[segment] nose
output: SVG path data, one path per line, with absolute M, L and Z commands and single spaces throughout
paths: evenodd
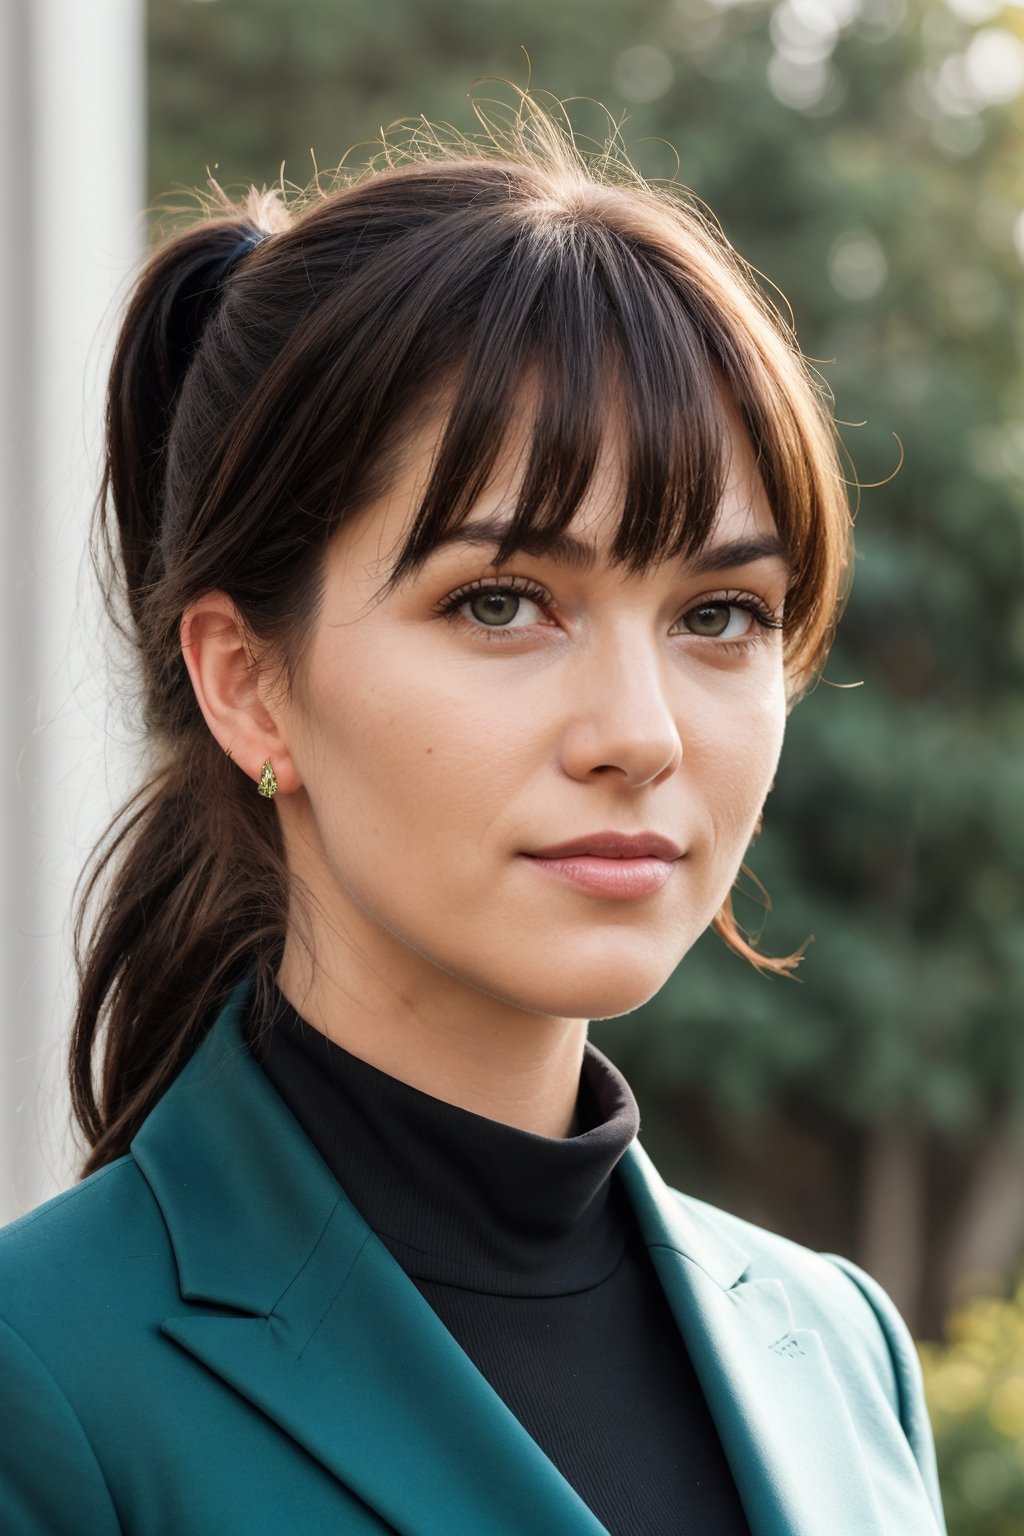
M 572 777 L 583 781 L 596 775 L 619 775 L 629 787 L 641 788 L 672 776 L 683 760 L 683 743 L 672 702 L 663 658 L 648 640 L 625 641 L 621 637 L 580 658 L 569 683 L 571 704 L 562 744 L 562 767 Z

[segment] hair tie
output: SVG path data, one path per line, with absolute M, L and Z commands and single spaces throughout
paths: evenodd
M 221 285 L 236 262 L 270 237 L 263 231 L 253 231 L 242 238 L 210 274 L 210 285 L 215 288 Z

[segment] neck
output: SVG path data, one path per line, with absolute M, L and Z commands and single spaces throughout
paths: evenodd
M 437 1099 L 518 1129 L 555 1139 L 572 1135 L 588 1020 L 536 1016 L 471 988 L 431 966 L 429 980 L 423 976 L 424 961 L 410 953 L 404 974 L 384 973 L 348 950 L 341 965 L 318 958 L 314 966 L 307 951 L 289 937 L 278 977 L 279 988 L 298 1014 L 341 1047 L 385 1073 Z

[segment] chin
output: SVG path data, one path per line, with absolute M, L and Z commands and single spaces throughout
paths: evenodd
M 603 987 L 589 986 L 587 1006 L 578 1015 L 593 1021 L 619 1017 L 629 1014 L 651 1000 L 660 990 L 668 978 L 667 974 L 659 973 L 657 977 L 649 980 L 643 985 L 624 985 L 620 977 Z
M 536 968 L 537 985 L 524 990 L 520 973 L 519 984 L 507 999 L 525 1011 L 554 1018 L 594 1020 L 617 1017 L 634 1011 L 656 995 L 670 975 L 681 957 L 674 952 L 671 958 L 656 962 L 651 955 L 606 953 L 598 960 L 589 957 L 570 960 L 564 954 L 560 961 Z

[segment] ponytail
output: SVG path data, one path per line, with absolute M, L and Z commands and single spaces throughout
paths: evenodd
M 142 274 L 126 313 L 113 360 L 106 405 L 106 453 L 100 493 L 101 525 L 106 532 L 105 514 L 115 513 L 124 587 L 136 622 L 140 617 L 135 610 L 158 575 L 152 564 L 161 555 L 167 471 L 166 451 L 174 412 L 187 370 L 236 253 L 254 236 L 235 220 L 222 219 L 197 226 L 157 251 Z
M 177 402 L 195 354 L 233 268 L 265 237 L 248 218 L 218 218 L 192 229 L 159 250 L 144 269 L 130 301 L 113 359 L 106 406 L 106 453 L 92 546 L 109 614 L 141 658 L 148 730 L 155 758 L 147 781 L 116 817 L 82 876 L 76 898 L 74 937 L 79 990 L 69 1055 L 73 1112 L 90 1148 L 83 1175 L 123 1154 L 148 1111 L 191 1054 L 221 1002 L 243 973 L 255 968 L 259 996 L 268 996 L 284 941 L 285 866 L 276 816 L 255 816 L 249 781 L 221 753 L 200 718 L 179 655 L 167 667 L 167 638 L 180 614 L 168 588 L 168 455 Z

